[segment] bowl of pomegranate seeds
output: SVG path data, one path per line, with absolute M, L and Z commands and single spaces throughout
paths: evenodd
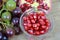
M 36 10 L 33 8 L 31 9 L 30 9 L 24 12 L 20 18 L 20 26 L 22 30 L 26 35 L 31 36 L 43 36 L 47 34 L 49 32 L 50 32 L 53 26 L 53 20 L 52 16 L 48 15 L 47 15 L 45 11 L 41 9 L 42 10 Z

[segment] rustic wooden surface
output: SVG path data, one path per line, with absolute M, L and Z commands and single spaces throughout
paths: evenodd
M 60 40 L 60 0 L 52 0 L 52 6 L 51 15 L 53 15 L 54 21 L 55 22 L 53 27 L 54 27 L 53 31 L 50 33 L 49 33 L 47 38 L 44 39 L 47 40 Z M 27 40 L 24 33 L 22 34 L 21 35 L 12 37 L 10 40 Z

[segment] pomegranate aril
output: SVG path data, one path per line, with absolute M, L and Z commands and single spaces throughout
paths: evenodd
M 40 32 L 39 31 L 35 31 L 35 35 L 40 35 Z
M 37 23 L 38 28 L 41 24 L 39 23 Z
M 47 4 L 45 3 L 44 2 L 43 6 L 45 10 L 48 10 L 49 8 Z
M 41 25 L 45 25 L 45 22 L 43 21 L 40 22 Z
M 26 21 L 27 19 L 27 17 L 23 17 L 23 20 Z
M 31 34 L 33 34 L 33 30 L 29 30 L 27 31 Z
M 28 2 L 32 4 L 34 1 L 35 0 L 26 0 L 24 1 Z
M 33 24 L 33 27 L 37 27 L 37 24 Z
M 28 23 L 28 25 L 27 23 L 28 27 L 31 27 L 33 25 Z
M 40 18 L 39 21 L 40 22 L 44 22 L 44 20 Z
M 21 5 L 20 6 L 20 7 L 22 11 L 23 12 L 24 12 L 30 8 L 31 8 L 31 5 L 26 3 L 25 3 Z
M 24 28 L 27 32 L 28 28 L 29 30 L 28 26 L 24 26 Z
M 35 27 L 34 30 L 39 30 L 39 27 Z
M 41 11 L 40 14 L 41 16 L 45 16 L 45 13 Z
M 51 24 L 50 23 L 46 23 L 46 26 L 50 27 Z
M 46 17 L 45 16 L 41 16 L 42 19 L 46 19 Z
M 39 34 L 44 34 L 46 32 L 43 30 L 39 32 L 41 33 Z
M 27 20 L 27 23 L 31 23 L 31 21 L 29 20 Z
M 40 26 L 44 29 L 47 28 L 47 27 L 43 25 L 44 26 Z
M 25 26 L 27 26 L 27 23 L 22 24 Z
M 34 19 L 32 18 L 34 17 L 30 16 L 29 15 L 30 19 Z
M 42 4 L 44 0 L 38 0 L 36 1 L 40 4 Z
M 31 23 L 35 23 L 35 20 L 33 19 L 32 18 Z
M 37 8 L 38 10 L 43 9 L 43 5 L 39 5 Z

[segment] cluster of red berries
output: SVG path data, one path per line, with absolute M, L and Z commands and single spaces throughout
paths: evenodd
M 35 35 L 41 35 L 46 33 L 47 32 L 48 32 L 49 27 L 50 29 L 51 24 L 47 17 L 46 16 L 44 12 L 39 12 L 41 13 L 37 12 L 32 12 L 34 13 L 29 13 L 29 15 L 23 17 L 23 24 L 25 31 L 26 31 L 30 34 Z

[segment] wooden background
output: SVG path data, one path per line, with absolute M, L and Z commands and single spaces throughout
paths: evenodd
M 44 40 L 60 40 L 60 0 L 52 0 L 52 6 L 51 15 L 53 15 L 54 21 L 54 27 L 53 25 L 54 28 L 52 32 L 48 34 L 48 38 L 47 36 Z M 16 36 L 15 36 L 9 39 L 12 40 L 27 40 L 24 33 L 23 34 Z M 39 40 L 40 40 L 40 39 L 39 38 Z

